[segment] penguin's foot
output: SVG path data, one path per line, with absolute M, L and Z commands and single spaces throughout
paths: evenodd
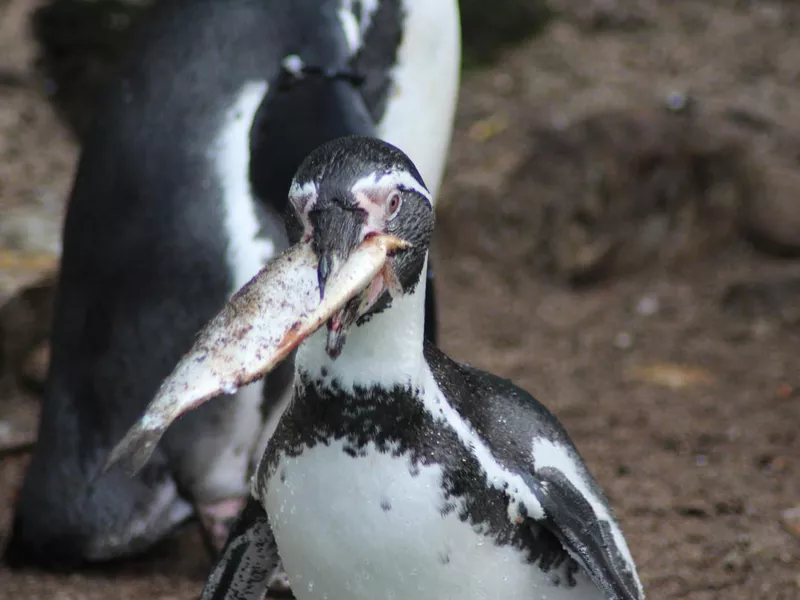
M 230 530 L 246 503 L 246 498 L 230 498 L 211 504 L 200 504 L 196 506 L 197 514 L 210 551 L 216 558 L 222 550 L 228 538 Z

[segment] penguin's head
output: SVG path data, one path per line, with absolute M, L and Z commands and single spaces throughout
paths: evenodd
M 122 460 L 132 472 L 137 472 L 146 462 L 165 430 L 176 418 L 222 393 L 234 393 L 240 387 L 265 376 L 312 334 L 327 325 L 326 351 L 333 360 L 342 352 L 349 328 L 390 306 L 393 297 L 415 293 L 423 276 L 434 220 L 431 197 L 412 161 L 396 147 L 376 139 L 352 136 L 325 143 L 310 154 L 298 170 L 289 192 L 295 218 L 289 228 L 293 246 L 275 259 L 231 298 L 221 312 L 200 332 L 194 345 L 163 384 L 145 413 L 113 451 L 106 467 Z
M 293 242 L 310 241 L 318 259 L 318 279 L 320 294 L 324 298 L 327 281 L 365 240 L 378 235 L 390 235 L 404 242 L 405 248 L 396 250 L 388 259 L 386 267 L 364 292 L 355 297 L 335 316 L 328 321 L 328 352 L 333 358 L 341 352 L 347 330 L 355 323 L 359 323 L 390 306 L 392 296 L 414 292 L 422 276 L 434 223 L 434 213 L 430 194 L 414 164 L 401 150 L 386 142 L 374 138 L 349 136 L 323 144 L 311 153 L 300 166 L 290 189 L 289 200 L 294 212 L 294 226 L 290 229 Z

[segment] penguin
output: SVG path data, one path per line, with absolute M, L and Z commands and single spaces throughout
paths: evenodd
M 251 485 L 251 498 L 205 585 L 204 600 L 263 598 L 265 578 L 280 557 L 297 600 L 410 600 L 422 597 L 465 600 L 643 600 L 644 594 L 633 558 L 612 509 L 563 426 L 546 407 L 507 379 L 455 362 L 424 338 L 425 276 L 434 219 L 433 196 L 411 159 L 395 146 L 374 138 L 350 136 L 322 144 L 301 164 L 288 195 L 302 228 L 292 247 L 242 289 L 200 335 L 194 348 L 180 361 L 142 417 L 111 454 L 110 464 L 122 463 L 131 473 L 143 467 L 171 422 L 222 390 L 235 390 L 265 375 L 289 352 L 295 352 L 294 394 L 267 446 Z
M 457 0 L 161 0 L 152 10 L 131 44 L 131 56 L 101 96 L 83 146 L 68 205 L 51 343 L 52 353 L 35 450 L 16 503 L 10 540 L 4 555 L 7 565 L 66 569 L 142 554 L 194 516 L 198 516 L 213 551 L 223 547 L 230 525 L 248 498 L 249 478 L 291 395 L 293 376 L 291 355 L 261 382 L 215 400 L 187 416 L 170 431 L 148 465 L 133 479 L 118 469 L 102 471 L 110 449 L 135 420 L 200 329 L 236 291 L 287 246 L 287 196 L 294 172 L 313 147 L 344 135 L 356 134 L 389 140 L 413 156 L 436 189 L 441 180 L 450 139 L 459 84 L 460 36 Z M 435 339 L 435 303 L 431 296 L 428 336 Z

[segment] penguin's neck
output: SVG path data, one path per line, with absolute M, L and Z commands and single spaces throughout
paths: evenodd
M 427 257 L 419 281 L 413 291 L 394 298 L 389 306 L 360 325 L 353 327 L 348 334 L 341 353 L 335 360 L 326 353 L 327 328 L 322 328 L 304 342 L 297 351 L 296 370 L 301 377 L 326 387 L 335 387 L 346 392 L 351 392 L 358 388 L 380 387 L 388 390 L 398 385 L 415 385 L 422 377 L 424 363 L 423 348 L 425 309 L 426 273 Z

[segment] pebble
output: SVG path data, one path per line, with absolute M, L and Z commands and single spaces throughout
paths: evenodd
M 659 312 L 660 308 L 660 302 L 656 297 L 650 296 L 644 296 L 637 301 L 636 310 L 637 313 L 643 316 L 652 316 Z
M 633 337 L 630 333 L 626 332 L 620 332 L 616 334 L 614 341 L 614 346 L 620 349 L 626 350 L 632 347 L 633 343 Z
M 676 113 L 686 112 L 692 108 L 694 104 L 694 99 L 690 94 L 675 90 L 666 94 L 664 102 L 667 109 Z

